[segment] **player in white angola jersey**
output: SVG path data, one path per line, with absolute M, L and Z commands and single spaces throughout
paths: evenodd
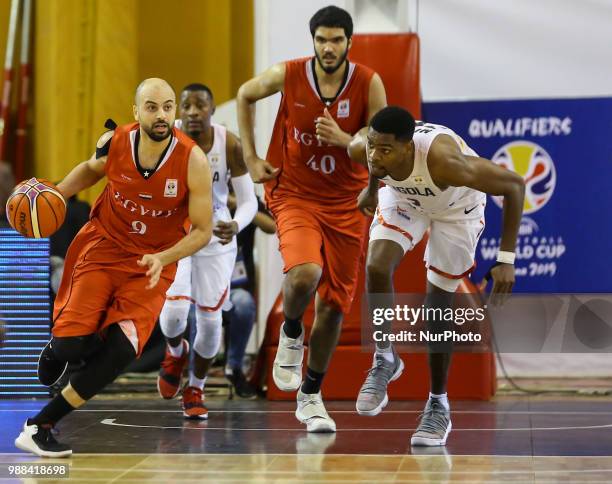
M 237 251 L 236 234 L 251 222 L 258 210 L 253 183 L 243 159 L 241 146 L 238 138 L 224 127 L 210 122 L 215 108 L 212 92 L 203 84 L 190 84 L 182 90 L 179 108 L 181 129 L 196 142 L 206 154 L 209 161 L 213 184 L 213 236 L 210 243 L 192 256 L 179 261 L 176 278 L 166 295 L 166 302 L 160 315 L 160 325 L 168 344 L 165 357 L 158 377 L 158 389 L 161 396 L 168 399 L 176 396 L 180 390 L 183 370 L 189 361 L 189 344 L 183 337 L 187 324 L 189 309 L 192 302 L 196 305 L 196 335 L 193 343 L 194 357 L 193 367 L 189 374 L 189 382 L 183 390 L 182 401 L 183 411 L 185 418 L 206 419 L 208 415 L 202 396 L 208 369 L 220 346 L 222 327 L 222 307 L 227 298 Z M 228 184 L 230 176 L 237 202 L 237 208 L 233 220 L 227 205 L 229 189 Z
M 400 107 L 385 107 L 373 117 L 369 126 L 358 133 L 349 147 L 350 158 L 370 166 L 370 184 L 360 195 L 358 203 L 361 210 L 373 216 L 367 258 L 367 291 L 370 296 L 370 315 L 376 305 L 393 306 L 393 273 L 407 251 L 412 249 L 430 228 L 425 257 L 427 269 L 427 293 L 424 304 L 425 308 L 442 309 L 427 314 L 439 314 L 452 307 L 453 297 L 461 279 L 473 270 L 476 246 L 484 227 L 484 211 L 487 193 L 504 197 L 503 230 L 497 262 L 489 271 L 493 281 L 492 304 L 502 303 L 512 290 L 514 279 L 514 255 L 524 198 L 524 182 L 520 176 L 478 156 L 457 134 L 443 126 L 416 122 L 411 114 Z M 446 390 L 452 345 L 429 345 L 431 392 L 418 428 L 411 438 L 411 445 L 443 446 L 451 429 L 450 410 Z M 377 416 L 388 403 L 387 384 L 401 375 L 404 365 L 389 341 L 377 341 L 373 364 L 360 391 L 356 406 L 361 415 Z M 453 328 L 453 321 L 427 319 L 428 330 L 438 332 Z M 391 323 L 375 328 L 388 334 Z M 386 185 L 378 191 L 380 180 Z

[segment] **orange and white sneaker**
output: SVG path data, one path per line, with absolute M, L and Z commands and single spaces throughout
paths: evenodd
M 208 410 L 204 404 L 204 400 L 203 391 L 197 387 L 189 386 L 183 390 L 182 400 L 183 414 L 185 418 L 190 419 L 206 420 L 208 417 Z
M 157 386 L 160 396 L 165 399 L 172 399 L 178 394 L 181 387 L 183 371 L 188 363 L 189 357 L 189 344 L 186 340 L 182 340 L 183 352 L 180 357 L 173 357 L 167 347 L 164 359 L 162 362 L 157 381 Z

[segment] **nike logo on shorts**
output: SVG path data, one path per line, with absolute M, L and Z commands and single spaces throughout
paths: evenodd
M 468 214 L 478 207 L 478 205 L 475 206 L 468 210 L 466 209 L 464 209 L 464 214 Z

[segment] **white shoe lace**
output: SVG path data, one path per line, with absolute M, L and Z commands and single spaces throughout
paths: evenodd
M 327 419 L 329 417 L 324 406 L 322 401 L 317 394 L 313 394 L 305 400 L 301 400 L 300 405 L 303 412 L 307 407 L 311 406 L 315 407 L 314 415 L 309 416 L 308 418 L 322 418 Z

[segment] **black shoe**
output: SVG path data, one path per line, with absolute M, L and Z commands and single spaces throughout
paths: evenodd
M 58 442 L 55 438 L 52 431 L 53 427 L 50 425 L 35 425 L 29 418 L 24 425 L 23 430 L 15 440 L 15 445 L 20 449 L 34 454 L 41 457 L 69 457 L 72 453 L 70 446 Z
M 256 398 L 257 394 L 255 389 L 246 379 L 242 371 L 238 369 L 228 370 L 226 374 L 227 379 L 233 384 L 236 393 L 239 397 L 247 399 L 252 399 Z
M 51 386 L 57 383 L 65 373 L 68 366 L 68 362 L 58 360 L 55 356 L 51 347 L 52 340 L 50 340 L 40 353 L 37 371 L 38 377 L 41 383 L 46 386 Z

